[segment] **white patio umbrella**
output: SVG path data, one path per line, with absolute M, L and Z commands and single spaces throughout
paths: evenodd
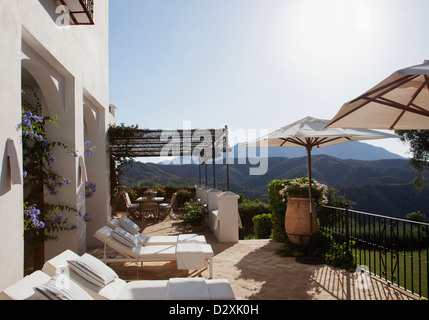
M 399 70 L 371 89 L 357 98 L 343 105 L 335 117 L 329 123 L 326 127 L 333 128 L 363 128 L 395 130 L 419 130 L 429 129 L 429 60 L 423 64 Z
M 307 117 L 306 118 L 281 128 L 274 132 L 254 141 L 248 143 L 243 146 L 248 147 L 305 147 L 307 151 L 308 174 L 309 182 L 309 196 L 312 200 L 311 182 L 312 180 L 311 165 L 311 152 L 314 147 L 324 147 L 353 141 L 392 138 L 398 138 L 397 135 L 381 132 L 373 130 L 363 129 L 323 128 L 328 124 L 329 120 L 324 120 Z M 310 200 L 310 220 L 312 217 L 312 205 Z M 309 225 L 312 226 L 311 220 Z

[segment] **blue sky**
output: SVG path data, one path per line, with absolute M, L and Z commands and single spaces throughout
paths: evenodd
M 223 128 L 226 124 L 232 131 L 241 129 L 258 134 L 264 129 L 270 132 L 308 116 L 330 120 L 344 103 L 358 96 L 397 70 L 420 63 L 429 58 L 428 18 L 429 1 L 421 0 L 212 0 L 110 0 L 110 103 L 117 105 L 117 123 L 138 124 L 140 128 L 158 129 L 169 128 L 183 128 L 183 121 L 190 121 L 193 128 Z M 398 141 L 390 139 L 372 143 L 404 156 L 407 148 Z

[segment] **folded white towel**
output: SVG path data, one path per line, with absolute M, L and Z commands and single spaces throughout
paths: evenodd
M 176 247 L 176 254 L 178 270 L 196 270 L 200 269 L 204 267 L 205 255 L 201 244 L 197 242 L 179 242 Z
M 192 242 L 206 243 L 206 240 L 204 236 L 202 236 L 195 234 L 179 234 L 178 237 L 178 243 L 182 243 L 187 242 L 185 243 Z

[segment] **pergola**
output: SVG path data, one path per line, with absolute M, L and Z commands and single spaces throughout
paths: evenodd
M 207 161 L 212 160 L 213 168 L 214 188 L 216 188 L 216 183 L 215 160 L 223 155 L 228 149 L 228 129 L 226 125 L 224 129 L 165 129 L 167 130 L 159 129 L 154 130 L 150 129 L 138 129 L 127 131 L 118 131 L 114 136 L 110 136 L 109 142 L 111 155 L 118 157 L 138 158 L 153 157 L 189 157 L 191 163 L 196 160 L 199 165 L 199 182 L 201 186 L 201 166 L 205 164 L 206 176 L 206 187 L 207 185 Z M 228 160 L 226 160 L 227 170 L 227 188 L 229 192 L 229 169 Z

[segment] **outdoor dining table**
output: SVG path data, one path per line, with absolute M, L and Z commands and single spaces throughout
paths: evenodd
M 153 203 L 154 201 L 156 204 L 156 217 L 159 217 L 159 210 L 160 204 L 164 201 L 164 197 L 155 197 L 151 198 L 145 197 L 141 197 L 137 199 L 136 198 L 136 202 L 140 204 L 140 213 L 143 214 L 142 211 L 143 202 Z

